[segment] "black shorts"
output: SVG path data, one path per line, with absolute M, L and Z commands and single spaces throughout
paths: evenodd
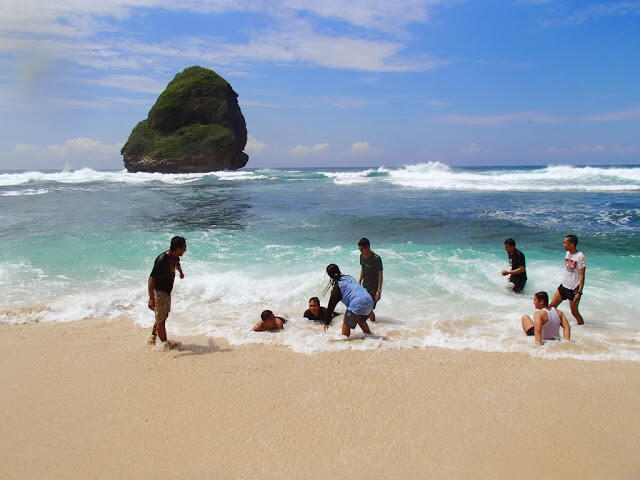
M 513 285 L 514 285 L 512 290 L 515 294 L 516 293 L 522 292 L 522 291 L 524 288 L 526 281 L 527 280 L 523 281 L 512 281 Z
M 531 327 L 526 331 L 526 335 L 529 336 L 534 336 L 534 328 L 533 326 Z
M 558 291 L 560 295 L 563 300 L 568 300 L 573 301 L 574 298 L 577 292 L 579 287 L 574 290 L 571 290 L 565 287 L 561 284 L 560 284 L 558 288 Z
M 378 293 L 374 290 L 367 290 L 367 291 L 371 297 L 373 301 L 373 307 L 372 309 L 374 310 L 376 306 L 377 302 L 376 298 L 375 300 L 375 294 Z

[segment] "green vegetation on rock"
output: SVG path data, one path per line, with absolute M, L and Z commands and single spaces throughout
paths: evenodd
M 194 65 L 175 76 L 158 98 L 147 118 L 136 125 L 122 151 L 127 169 L 131 171 L 152 171 L 175 172 L 207 171 L 231 168 L 239 168 L 245 165 L 248 157 L 243 151 L 247 138 L 246 124 L 237 102 L 237 96 L 228 82 L 211 70 Z

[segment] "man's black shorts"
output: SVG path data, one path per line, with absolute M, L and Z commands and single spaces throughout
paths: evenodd
M 512 280 L 513 286 L 514 284 L 512 291 L 515 293 L 521 293 L 524 288 L 526 281 L 527 280 L 519 282 L 520 281 L 513 282 Z
M 576 290 L 571 290 L 565 287 L 561 284 L 560 284 L 558 288 L 558 292 L 560 293 L 561 297 L 563 300 L 567 300 L 567 299 L 571 301 L 573 300 L 578 290 L 578 288 L 574 289 Z
M 367 290 L 371 297 L 373 301 L 373 309 L 375 309 L 377 302 L 377 300 L 375 298 L 376 291 Z

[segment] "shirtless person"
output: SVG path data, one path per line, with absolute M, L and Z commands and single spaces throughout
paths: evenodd
M 584 254 L 577 250 L 578 238 L 574 235 L 567 235 L 564 239 L 563 246 L 566 251 L 565 260 L 565 272 L 562 282 L 556 291 L 549 306 L 556 307 L 565 299 L 569 301 L 571 312 L 576 319 L 578 325 L 583 325 L 584 321 L 578 309 L 579 303 L 582 297 L 585 279 L 586 263 L 586 259 Z
M 281 317 L 275 316 L 271 310 L 264 310 L 261 314 L 261 320 L 255 324 L 252 328 L 252 330 L 257 332 L 264 331 L 273 331 L 282 330 L 287 320 Z
M 534 294 L 533 303 L 536 310 L 532 319 L 528 315 L 524 315 L 521 320 L 523 329 L 526 335 L 531 336 L 535 336 L 535 341 L 537 345 L 542 345 L 544 340 L 559 339 L 559 328 L 562 327 L 563 331 L 563 338 L 570 341 L 570 325 L 565 315 L 562 311 L 548 305 L 548 294 L 543 291 Z

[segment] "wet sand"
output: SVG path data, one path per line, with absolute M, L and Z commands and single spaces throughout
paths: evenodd
M 47 478 L 323 478 L 593 478 L 640 479 L 640 364 L 538 359 L 528 355 L 430 349 L 354 351 L 301 355 L 280 347 L 252 346 L 234 347 L 219 339 L 183 338 L 183 349 L 161 353 L 144 344 L 147 333 L 124 318 L 114 321 L 93 320 L 63 324 L 0 325 L 0 479 Z

